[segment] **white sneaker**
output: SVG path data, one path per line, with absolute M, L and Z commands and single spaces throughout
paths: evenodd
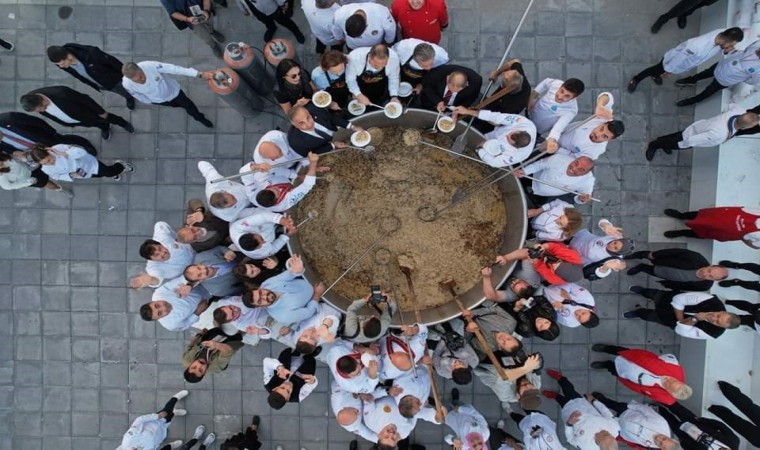
M 182 446 L 183 442 L 182 440 L 176 440 L 168 444 L 169 445 L 171 449 L 176 449 Z
M 174 409 L 173 414 L 174 412 L 174 415 L 179 417 L 188 415 L 187 414 L 187 410 L 177 408 L 179 409 Z
M 201 439 L 205 432 L 205 426 L 201 424 L 200 426 L 199 424 L 195 430 L 193 437 L 195 439 Z M 175 414 L 176 416 L 176 411 Z
M 172 396 L 178 400 L 180 400 L 188 396 L 189 395 L 189 391 L 187 390 L 181 390 Z
M 208 434 L 202 444 L 202 445 L 207 447 L 211 445 L 215 441 L 216 437 L 215 432 L 214 434 L 213 432 Z
M 59 188 L 55 191 L 60 192 L 64 195 L 69 198 L 73 198 L 74 196 L 73 190 L 72 192 L 71 190 L 61 187 L 63 186 L 59 186 Z
M 281 445 L 277 445 L 276 448 L 276 450 L 284 450 L 284 449 Z

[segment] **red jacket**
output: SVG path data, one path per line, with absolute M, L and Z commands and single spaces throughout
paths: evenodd
M 561 261 L 577 265 L 582 265 L 582 258 L 577 251 L 564 244 L 556 242 L 546 242 L 542 244 L 545 250 L 545 255 L 553 257 Z M 533 264 L 536 271 L 546 282 L 552 285 L 560 285 L 568 283 L 557 275 L 554 270 L 545 260 L 545 258 L 540 258 L 535 260 Z
M 620 352 L 618 355 L 658 376 L 669 376 L 685 383 L 685 375 L 681 365 L 668 363 L 659 358 L 657 354 L 645 350 L 635 349 L 631 349 Z M 620 382 L 634 392 L 640 393 L 660 403 L 667 405 L 673 405 L 677 400 L 663 388 L 659 386 L 642 386 L 629 380 L 619 377 L 617 377 Z
M 440 43 L 441 37 L 441 29 L 448 27 L 448 15 L 447 6 L 444 0 L 426 0 L 422 8 L 418 10 L 412 9 L 408 0 L 395 0 L 390 8 L 393 17 L 401 28 L 401 34 L 404 39 L 415 38 L 436 44 Z M 403 65 L 406 61 L 399 62 Z

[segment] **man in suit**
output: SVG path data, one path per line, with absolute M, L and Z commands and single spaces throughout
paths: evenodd
M 49 146 L 63 143 L 82 147 L 95 156 L 97 151 L 90 141 L 80 136 L 70 135 L 61 135 L 52 127 L 43 120 L 27 114 L 15 112 L 0 113 L 0 150 L 19 159 L 31 159 L 31 150 L 37 143 Z
M 60 46 L 51 46 L 47 48 L 47 55 L 50 61 L 60 68 L 97 91 L 106 90 L 125 97 L 127 102 L 127 107 L 132 111 L 135 107 L 135 100 L 121 84 L 122 76 L 122 62 L 115 57 L 102 51 L 99 47 L 70 43 Z
M 288 145 L 297 153 L 306 158 L 309 152 L 321 154 L 340 148 L 344 148 L 348 145 L 342 141 L 332 142 L 333 136 L 339 127 L 361 132 L 362 128 L 352 124 L 342 117 L 328 113 L 325 109 L 319 108 L 310 103 L 305 106 L 295 106 L 287 113 L 292 125 L 287 135 Z
M 229 235 L 229 223 L 215 216 L 205 208 L 202 200 L 198 199 L 191 199 L 188 203 L 187 214 L 185 222 L 185 226 L 177 230 L 177 240 L 182 243 L 189 244 L 197 252 L 202 252 L 227 243 Z
M 422 81 L 422 91 L 421 102 L 424 109 L 444 111 L 447 106 L 470 106 L 476 102 L 482 85 L 482 78 L 474 71 L 466 67 L 448 64 L 432 69 Z
M 101 135 L 104 140 L 110 139 L 110 124 L 118 125 L 131 133 L 135 132 L 134 127 L 124 118 L 108 112 L 90 97 L 66 86 L 50 86 L 31 91 L 20 98 L 22 109 L 27 112 L 36 112 L 64 126 L 72 127 L 76 126 L 89 127 L 95 127 L 101 129 Z
M 667 421 L 674 434 L 679 440 L 684 450 L 739 449 L 740 440 L 727 425 L 718 420 L 704 417 L 699 417 L 679 403 L 675 403 L 671 405 L 658 407 L 659 412 Z
M 237 263 L 233 261 L 229 262 L 223 257 L 228 248 L 221 246 L 209 250 L 196 254 L 193 261 L 193 264 L 188 266 L 183 273 L 185 279 L 195 287 L 199 285 L 206 289 L 210 295 L 218 297 L 225 297 L 240 294 L 243 290 L 243 286 L 234 274 L 232 270 Z
M 641 272 L 660 278 L 659 282 L 664 288 L 683 291 L 709 291 L 716 280 L 725 280 L 728 276 L 728 269 L 720 265 L 710 265 L 708 260 L 700 254 L 691 250 L 675 248 L 650 252 L 646 251 L 635 252 L 624 259 L 644 259 L 652 264 L 641 263 L 628 270 L 628 275 L 634 275 Z

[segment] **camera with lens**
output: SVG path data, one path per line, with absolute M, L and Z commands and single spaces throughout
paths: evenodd
M 387 296 L 383 295 L 381 289 L 379 285 L 370 285 L 370 293 L 369 304 L 372 306 L 376 306 L 383 302 L 387 302 Z
M 465 346 L 464 337 L 452 330 L 448 330 L 443 333 L 442 337 L 448 349 L 452 352 L 457 352 Z

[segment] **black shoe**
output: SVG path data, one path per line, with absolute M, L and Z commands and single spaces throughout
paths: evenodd
M 1 46 L 7 50 L 9 51 L 13 51 L 15 47 L 14 44 L 8 41 L 0 40 L 0 46 Z
M 627 272 L 628 275 L 633 275 L 637 274 L 641 272 L 644 266 L 643 264 L 639 264 L 629 269 Z
M 695 104 L 696 102 L 690 98 L 689 98 L 678 101 L 676 104 L 676 106 L 680 107 L 689 106 Z
M 135 108 L 135 99 L 133 98 L 128 98 L 126 101 L 127 108 L 130 110 L 134 110 Z
M 652 26 L 650 30 L 654 34 L 658 33 L 662 27 L 666 22 L 660 18 L 657 19 L 657 20 Z
M 607 353 L 607 351 L 608 345 L 604 344 L 593 344 L 591 348 L 592 351 L 597 352 L 603 353 Z
M 134 134 L 135 133 L 135 129 L 131 123 L 128 122 L 124 125 L 122 125 L 122 128 L 132 134 Z
M 663 84 L 663 80 L 661 76 L 655 76 L 651 77 L 653 81 L 656 85 L 661 85 Z
M 101 135 L 102 139 L 106 141 L 110 139 L 110 126 L 109 128 L 101 130 Z
M 728 268 L 736 269 L 740 269 L 740 263 L 738 263 L 728 260 L 721 260 L 718 265 Z
M 215 46 L 213 46 L 212 48 L 211 46 L 212 54 L 218 58 L 223 58 L 224 54 L 223 54 L 222 50 Z
M 730 287 L 739 285 L 739 280 L 733 279 L 731 280 L 727 280 L 719 281 L 719 285 L 722 287 Z
M 685 28 L 687 25 L 687 17 L 685 16 L 679 16 L 677 19 L 677 26 L 681 29 L 685 29 Z
M 674 152 L 673 151 L 672 149 L 664 148 L 662 149 L 665 154 L 670 155 Z
M 640 286 L 635 286 L 635 285 L 629 287 L 629 291 L 643 296 L 646 289 Z
M 632 93 L 635 92 L 636 89 L 639 82 L 634 78 L 632 78 L 629 82 L 627 86 L 627 88 L 628 92 Z
M 305 42 L 305 35 L 304 37 L 303 33 L 300 32 L 297 34 L 294 33 L 294 34 L 298 43 L 300 44 L 304 44 Z
M 215 3 L 221 6 L 221 7 L 226 8 L 228 7 L 228 1 L 226 0 L 214 0 L 214 4 Z
M 264 35 L 264 41 L 267 42 L 271 41 L 274 36 L 275 30 L 277 29 L 267 29 L 267 30 Z
M 669 238 L 673 238 L 682 237 L 682 234 L 680 230 L 669 230 L 671 231 L 666 231 L 662 234 L 666 237 Z
M 261 420 L 259 415 L 254 415 L 252 419 L 251 425 L 253 426 L 255 430 L 258 430 Z
M 663 212 L 666 216 L 678 219 L 682 219 L 682 213 L 679 211 L 674 209 L 668 208 L 663 211 Z
M 606 361 L 595 361 L 591 363 L 590 366 L 593 369 L 606 369 L 607 363 L 606 365 Z
M 210 34 L 213 39 L 218 42 L 222 42 L 225 41 L 225 36 L 221 33 L 217 31 L 214 31 Z
M 349 445 L 349 450 L 358 450 L 358 441 L 356 440 L 352 440 Z
M 452 398 L 452 404 L 456 406 L 457 405 L 459 404 L 460 397 L 460 393 L 458 389 L 457 388 L 453 388 L 451 392 Z
M 632 311 L 626 311 L 622 313 L 622 317 L 626 319 L 634 319 L 638 317 L 638 316 L 635 311 L 631 310 Z
M 209 128 L 213 128 L 214 126 L 212 122 L 206 118 L 205 117 L 201 119 L 198 119 L 198 122 L 202 123 L 205 127 Z
M 652 161 L 654 157 L 657 150 L 657 148 L 653 147 L 648 147 L 646 150 L 645 157 L 647 160 L 648 161 Z
M 640 259 L 648 259 L 649 255 L 649 251 L 637 251 L 625 256 L 623 259 L 627 260 Z
M 686 78 L 680 79 L 676 81 L 675 80 L 675 85 L 679 87 L 685 87 L 694 86 L 698 83 L 690 78 L 688 77 Z

